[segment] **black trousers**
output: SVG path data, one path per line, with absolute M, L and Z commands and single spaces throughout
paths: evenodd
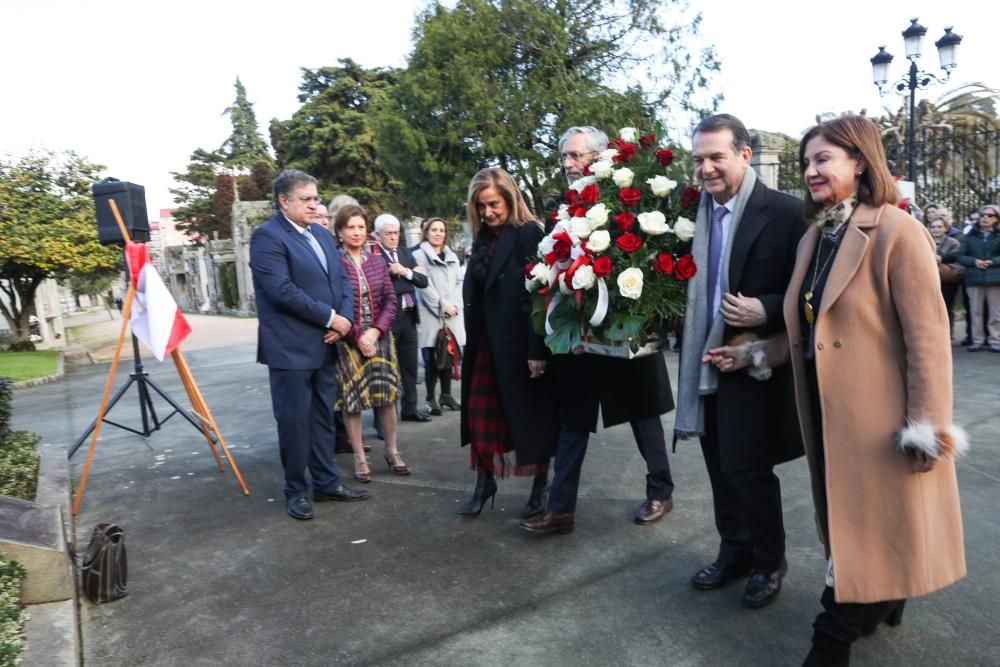
M 285 476 L 284 493 L 288 499 L 305 495 L 309 486 L 306 475 L 308 469 L 314 491 L 327 491 L 339 487 L 341 472 L 334 459 L 333 402 L 336 396 L 336 383 L 333 361 L 316 370 L 302 370 L 268 369 L 273 411 L 277 424 L 280 454 Z
M 835 600 L 834 589 L 828 586 L 824 590 L 820 601 L 825 610 L 817 616 L 814 625 L 813 646 L 828 653 L 845 652 L 855 640 L 875 631 L 876 627 L 893 613 L 901 613 L 904 600 L 896 600 L 871 603 L 840 603 Z
M 705 434 L 701 439 L 702 450 L 711 483 L 716 527 L 721 539 L 718 560 L 724 564 L 749 565 L 755 570 L 773 572 L 779 568 L 784 559 L 785 543 L 781 502 L 780 483 L 771 466 L 749 469 L 725 470 L 721 459 L 718 435 L 718 423 L 722 417 L 716 396 L 705 396 Z
M 406 415 L 411 415 L 417 412 L 417 387 L 418 353 L 416 318 L 416 312 L 415 307 L 398 311 L 392 327 L 394 336 L 402 383 L 401 414 Z
M 421 353 L 424 364 L 425 381 L 427 400 L 430 401 L 436 398 L 436 385 L 440 380 L 441 390 L 441 394 L 450 394 L 453 370 L 450 365 L 444 369 L 438 369 L 436 355 L 434 347 L 421 348 Z

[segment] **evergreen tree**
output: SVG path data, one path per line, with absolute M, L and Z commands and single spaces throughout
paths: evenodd
M 260 134 L 253 106 L 247 98 L 245 88 L 238 76 L 235 83 L 236 97 L 233 104 L 222 113 L 229 116 L 232 127 L 232 132 L 221 148 L 225 158 L 224 162 L 225 166 L 238 172 L 248 172 L 256 162 L 272 162 L 265 140 Z

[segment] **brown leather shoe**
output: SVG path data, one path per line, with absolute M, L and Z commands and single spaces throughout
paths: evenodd
M 672 510 L 673 506 L 672 497 L 665 500 L 646 500 L 637 511 L 634 518 L 635 524 L 646 525 L 651 524 L 660 520 L 664 515 Z
M 545 511 L 539 518 L 522 521 L 520 527 L 529 532 L 539 534 L 548 534 L 557 532 L 565 534 L 573 531 L 575 524 L 574 515 L 571 513 L 554 513 Z

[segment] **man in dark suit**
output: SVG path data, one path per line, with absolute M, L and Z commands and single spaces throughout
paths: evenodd
M 273 197 L 279 212 L 252 232 L 249 253 L 259 319 L 258 362 L 268 365 L 273 410 L 277 423 L 280 454 L 285 476 L 286 509 L 291 517 L 302 520 L 314 518 L 307 495 L 306 469 L 311 475 L 314 501 L 353 501 L 366 499 L 369 493 L 350 490 L 341 484 L 341 473 L 334 459 L 333 405 L 336 394 L 334 343 L 350 330 L 354 306 L 350 281 L 343 270 L 329 232 L 313 222 L 318 201 L 316 179 L 300 170 L 285 170 L 274 180 Z
M 654 524 L 672 509 L 673 485 L 666 448 L 665 436 L 660 416 L 674 409 L 673 398 L 665 363 L 661 351 L 650 355 L 629 360 L 589 355 L 554 355 L 550 362 L 557 388 L 560 431 L 546 510 L 540 517 L 522 522 L 521 527 L 529 532 L 542 533 L 567 532 L 572 529 L 581 471 L 590 433 L 596 432 L 599 407 L 606 428 L 629 421 L 639 451 L 647 465 L 646 498 L 634 516 L 635 523 L 642 525 Z M 605 133 L 591 126 L 569 128 L 559 141 L 564 172 L 570 184 L 582 177 L 586 166 L 608 147 L 608 139 Z M 525 514 L 533 510 L 534 490 Z
M 712 590 L 749 575 L 742 602 L 753 609 L 766 605 L 777 597 L 787 567 L 779 481 L 772 467 L 804 453 L 793 406 L 792 380 L 788 367 L 775 369 L 769 379 L 756 379 L 747 373 L 720 374 L 702 359 L 707 349 L 775 334 L 783 330 L 782 301 L 793 269 L 797 244 L 805 229 L 801 201 L 766 187 L 749 166 L 751 156 L 750 137 L 742 122 L 726 113 L 705 118 L 695 129 L 692 152 L 696 177 L 703 187 L 692 252 L 699 270 L 689 285 L 679 376 L 675 433 L 682 438 L 699 436 L 712 487 L 715 522 L 722 541 L 716 560 L 693 576 L 692 585 L 698 590 Z
M 387 264 L 397 299 L 397 314 L 393 322 L 392 328 L 403 385 L 403 394 L 401 400 L 401 417 L 402 421 L 429 422 L 431 417 L 417 409 L 417 372 L 418 356 L 417 327 L 419 315 L 416 305 L 416 289 L 427 287 L 428 278 L 417 264 L 410 249 L 400 245 L 402 229 L 399 220 L 391 214 L 383 213 L 374 219 L 374 233 L 378 243 L 378 251 Z

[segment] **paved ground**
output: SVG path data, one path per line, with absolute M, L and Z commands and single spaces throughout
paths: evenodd
M 414 475 L 402 479 L 382 472 L 369 486 L 373 497 L 365 503 L 316 505 L 316 520 L 296 523 L 284 514 L 279 463 L 265 369 L 253 363 L 254 347 L 243 343 L 192 352 L 187 356 L 252 492 L 242 497 L 232 475 L 217 473 L 204 440 L 176 416 L 148 440 L 108 427 L 98 446 L 76 531 L 82 540 L 98 521 L 116 521 L 126 528 L 130 563 L 130 597 L 105 606 L 82 605 L 86 665 L 316 665 L 339 664 L 461 665 L 798 665 L 807 651 L 825 568 L 814 531 L 805 465 L 802 460 L 781 466 L 790 569 L 781 598 L 771 607 L 752 612 L 739 606 L 740 584 L 708 594 L 691 589 L 688 578 L 715 555 L 716 543 L 707 478 L 697 445 L 681 442 L 671 460 L 677 487 L 674 512 L 656 526 L 639 527 L 629 521 L 642 496 L 644 467 L 626 426 L 600 432 L 593 438 L 585 469 L 576 532 L 565 536 L 530 536 L 516 527 L 530 481 L 504 480 L 495 506 L 471 521 L 453 512 L 470 494 L 473 481 L 466 450 L 457 448 L 458 414 L 449 413 L 428 425 L 403 424 L 400 444 Z M 997 402 L 1000 355 L 968 354 L 956 347 L 956 420 L 969 428 L 975 447 L 959 467 L 970 575 L 957 586 L 908 604 L 904 625 L 859 642 L 854 652 L 856 665 L 1000 665 L 998 517 L 995 508 L 1000 488 L 1000 410 Z M 69 368 L 64 382 L 16 392 L 14 426 L 39 432 L 47 446 L 61 452 L 95 416 L 107 366 Z M 184 395 L 170 365 L 149 363 L 154 377 L 178 397 Z M 137 402 L 133 393 L 113 416 L 134 422 Z M 71 461 L 78 480 L 86 450 Z M 375 448 L 372 468 L 379 474 L 381 461 Z M 676 378 L 676 355 L 668 355 L 672 376 Z

